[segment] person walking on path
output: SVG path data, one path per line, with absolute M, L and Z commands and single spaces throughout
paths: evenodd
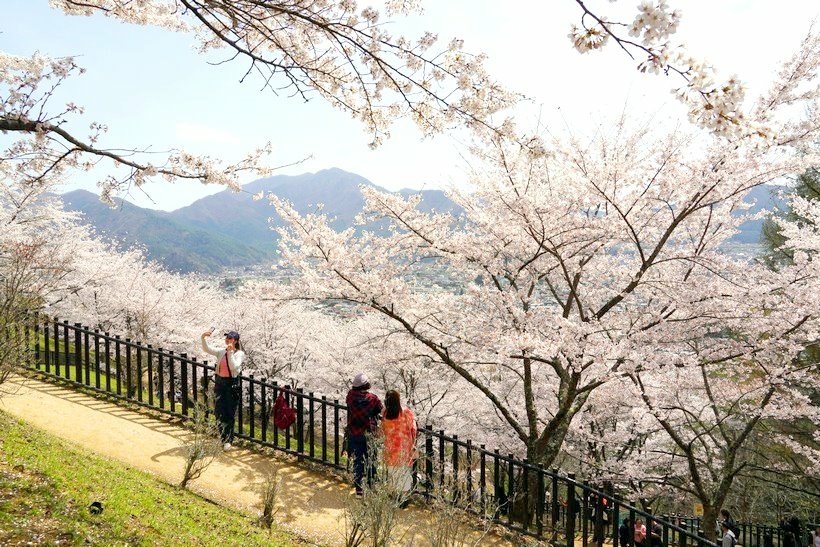
M 239 332 L 233 331 L 225 332 L 225 349 L 216 349 L 209 345 L 206 339 L 212 335 L 214 328 L 201 335 L 202 350 L 216 357 L 217 361 L 214 380 L 214 393 L 215 397 L 214 410 L 219 427 L 221 441 L 225 450 L 231 449 L 234 437 L 234 428 L 235 416 L 240 398 L 239 385 L 239 377 L 245 355 L 241 348 Z
M 637 547 L 644 547 L 647 534 L 647 530 L 641 518 L 637 517 L 634 524 L 633 533 L 634 545 Z
M 736 542 L 736 538 L 734 534 L 726 521 L 722 521 L 720 525 L 721 532 L 722 538 L 721 542 L 721 547 L 734 547 Z
M 720 510 L 721 522 L 725 522 L 728 528 L 736 538 L 736 540 L 739 536 L 739 530 L 731 514 L 726 508 Z
M 348 452 L 353 458 L 354 485 L 357 495 L 363 495 L 363 486 L 362 482 L 366 471 L 368 486 L 372 486 L 376 473 L 376 448 L 371 436 L 377 431 L 378 423 L 383 407 L 381 400 L 374 394 L 368 391 L 371 386 L 367 377 L 364 373 L 359 373 L 352 379 L 352 388 L 347 392 L 346 401 L 348 409 L 347 417 L 348 439 Z
M 649 547 L 664 547 L 663 538 L 663 530 L 660 522 L 654 519 L 650 519 L 648 529 L 649 527 Z
M 413 488 L 412 467 L 415 456 L 415 444 L 417 432 L 417 427 L 414 413 L 408 408 L 402 408 L 399 391 L 389 390 L 386 394 L 384 403 L 385 407 L 382 413 L 382 428 L 384 436 L 384 449 L 389 481 L 396 491 L 401 494 L 407 493 Z
M 619 547 L 631 547 L 633 539 L 632 526 L 631 520 L 627 517 L 625 517 L 622 522 L 618 529 Z

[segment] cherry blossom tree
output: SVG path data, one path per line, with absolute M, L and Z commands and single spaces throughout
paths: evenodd
M 673 366 L 654 372 L 638 372 L 633 375 L 647 409 L 663 430 L 668 441 L 666 450 L 655 450 L 650 465 L 644 468 L 644 481 L 669 485 L 703 503 L 706 537 L 714 537 L 718 512 L 724 505 L 734 481 L 754 460 L 754 435 L 766 431 L 768 464 L 775 469 L 779 466 L 777 445 L 787 447 L 804 460 L 804 477 L 817 476 L 816 468 L 820 459 L 820 450 L 794 442 L 777 423 L 800 422 L 817 423 L 820 413 L 807 393 L 820 379 L 815 365 L 802 363 L 798 358 L 803 346 L 811 342 L 807 337 L 798 345 L 789 333 L 778 333 L 778 326 L 796 320 L 773 320 L 769 315 L 766 327 L 756 332 L 746 329 L 741 337 L 737 330 L 722 335 L 731 337 L 738 352 L 738 357 L 713 359 L 714 345 L 709 336 L 701 336 L 690 343 L 695 366 Z M 767 344 L 750 343 L 753 335 L 767 338 Z M 741 309 L 748 302 L 737 302 L 735 310 Z M 757 315 L 771 310 L 758 308 Z M 747 318 L 754 313 L 737 315 Z M 779 312 L 790 313 L 785 307 Z
M 765 138 L 773 138 L 773 128 L 766 119 L 748 117 L 743 110 L 746 89 L 736 74 L 723 81 L 717 81 L 716 69 L 706 62 L 689 54 L 684 47 L 671 41 L 681 23 L 682 13 L 679 9 L 673 9 L 668 0 L 642 0 L 632 21 L 619 20 L 587 5 L 593 3 L 587 0 L 575 0 L 582 13 L 580 24 L 571 26 L 569 37 L 577 51 L 583 54 L 599 50 L 614 43 L 632 59 L 642 59 L 637 66 L 639 71 L 654 74 L 674 75 L 681 85 L 673 90 L 679 100 L 687 106 L 689 118 L 693 123 L 718 135 L 732 137 L 755 135 Z
M 36 190 L 8 179 L 5 184 L 0 184 L 0 385 L 26 360 L 29 349 L 22 334 L 30 312 L 37 310 L 49 302 L 58 301 L 77 288 L 70 278 L 72 259 L 87 231 L 75 224 L 75 215 L 64 212 L 57 201 L 43 196 Z
M 761 354 L 776 336 L 790 350 L 780 355 L 777 368 L 788 366 L 806 334 L 817 326 L 816 278 L 783 272 L 775 274 L 732 261 L 719 248 L 745 218 L 743 197 L 751 188 L 803 170 L 816 161 L 815 145 L 820 125 L 814 80 L 820 60 L 820 37 L 811 34 L 771 87 L 745 114 L 752 124 L 765 121 L 777 130 L 769 134 L 749 133 L 727 137 L 694 130 L 658 135 L 646 125 L 633 131 L 625 121 L 589 140 L 556 137 L 542 149 L 524 148 L 495 135 L 475 151 L 483 167 L 475 171 L 473 191 L 453 191 L 450 196 L 465 212 L 461 218 L 418 210 L 419 196 L 406 199 L 365 188 L 366 210 L 361 221 L 385 220 L 392 227 L 390 236 L 333 231 L 322 214 L 301 215 L 273 195 L 271 200 L 290 227 L 281 231 L 283 257 L 303 275 L 292 287 L 301 298 L 338 300 L 373 309 L 404 334 L 408 353 L 421 354 L 457 373 L 479 395 L 491 404 L 497 418 L 530 461 L 551 465 L 558 455 L 571 424 L 596 389 L 618 375 L 628 376 L 670 365 L 698 368 L 698 361 L 691 358 L 693 337 L 710 335 L 715 324 L 736 328 L 743 336 L 743 345 L 729 335 L 708 340 L 708 360 L 726 364 Z M 419 272 L 434 267 L 463 288 L 458 292 L 418 289 Z M 809 304 L 795 308 L 801 294 Z

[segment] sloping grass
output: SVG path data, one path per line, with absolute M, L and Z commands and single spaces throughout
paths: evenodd
M 99 457 L 90 452 L 54 437 L 0 411 L 0 545 L 88 545 L 301 545 L 305 542 L 275 527 L 269 532 L 257 527 L 253 518 L 214 504 L 194 494 L 163 483 L 147 474 Z M 95 500 L 102 504 L 101 514 L 92 514 L 88 508 Z

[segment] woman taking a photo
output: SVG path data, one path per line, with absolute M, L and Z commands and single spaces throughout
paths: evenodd
M 214 412 L 219 425 L 220 435 L 224 450 L 230 450 L 234 436 L 234 426 L 235 416 L 240 397 L 239 386 L 239 377 L 245 354 L 241 349 L 239 332 L 233 331 L 225 333 L 225 349 L 215 349 L 208 344 L 206 339 L 212 335 L 214 328 L 201 335 L 202 350 L 216 357 L 217 361 L 214 380 L 215 406 Z

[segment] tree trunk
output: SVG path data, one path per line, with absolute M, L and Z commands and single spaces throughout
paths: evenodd
M 703 514 L 702 527 L 703 537 L 714 542 L 717 537 L 717 506 L 716 506 L 710 502 L 706 502 L 702 500 L 704 513 Z

